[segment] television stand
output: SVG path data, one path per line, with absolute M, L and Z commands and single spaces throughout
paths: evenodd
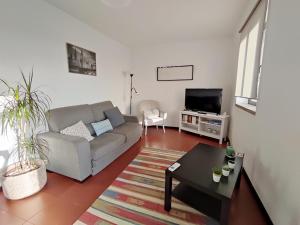
M 190 111 L 180 111 L 179 120 L 179 131 L 180 133 L 182 129 L 183 130 L 195 133 L 201 135 L 217 139 L 219 140 L 219 144 L 223 144 L 223 139 L 227 138 L 229 115 L 218 115 L 207 113 L 206 114 Z

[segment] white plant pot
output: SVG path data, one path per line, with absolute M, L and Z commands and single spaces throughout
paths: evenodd
M 25 198 L 34 194 L 40 191 L 45 185 L 47 181 L 47 176 L 45 163 L 41 160 L 39 162 L 38 160 L 39 167 L 36 169 L 30 171 L 23 174 L 12 176 L 3 176 L 2 179 L 2 187 L 4 195 L 7 199 L 15 200 Z M 6 172 L 15 166 L 13 165 L 6 167 Z
M 223 176 L 229 176 L 230 171 L 229 171 L 222 169 L 222 172 Z
M 214 172 L 213 174 L 213 181 L 216 182 L 220 182 L 221 176 L 222 175 L 216 175 Z
M 234 169 L 235 165 L 236 164 L 229 161 L 228 162 L 228 166 L 230 169 Z

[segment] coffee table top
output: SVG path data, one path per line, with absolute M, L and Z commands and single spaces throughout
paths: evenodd
M 235 168 L 231 171 L 229 176 L 227 177 L 222 176 L 222 177 L 219 183 L 215 183 L 212 178 L 212 168 L 216 166 L 222 167 L 223 165 L 227 164 L 227 160 L 225 158 L 225 148 L 218 148 L 203 144 L 198 144 L 190 151 L 177 161 L 181 166 L 173 172 L 168 171 L 173 177 L 179 181 L 184 183 L 198 190 L 206 193 L 215 197 L 222 198 L 226 198 L 231 199 L 238 177 L 242 167 L 243 162 L 243 158 L 239 157 L 236 157 L 235 162 Z

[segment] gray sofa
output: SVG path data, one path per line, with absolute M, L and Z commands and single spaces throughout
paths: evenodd
M 111 131 L 103 134 L 97 137 L 91 125 L 92 122 L 99 121 L 105 119 L 104 111 L 114 107 L 110 101 L 106 101 L 90 105 L 80 105 L 60 108 L 49 110 L 50 114 L 48 121 L 49 132 L 44 133 L 39 135 L 39 138 L 46 140 L 49 147 L 48 157 L 49 161 L 47 168 L 49 170 L 72 178 L 77 180 L 82 181 L 90 175 L 94 175 L 101 171 L 119 156 L 127 150 L 140 139 L 142 132 L 142 128 L 136 117 L 130 116 L 124 116 L 126 122 L 118 127 L 115 128 Z M 84 122 L 89 130 L 91 135 L 95 137 L 90 143 L 85 138 L 60 134 L 59 131 L 74 124 L 80 120 Z

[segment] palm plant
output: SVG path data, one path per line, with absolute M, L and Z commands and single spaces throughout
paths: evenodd
M 27 172 L 37 168 L 38 164 L 35 162 L 40 159 L 46 160 L 47 143 L 44 141 L 36 138 L 38 128 L 46 127 L 46 113 L 50 107 L 50 97 L 43 92 L 37 89 L 33 89 L 32 83 L 33 79 L 33 69 L 29 74 L 27 79 L 21 70 L 22 79 L 22 83 L 18 83 L 15 87 L 11 86 L 6 82 L 0 78 L 1 83 L 4 84 L 7 90 L 2 94 L 6 96 L 6 101 L 0 106 L 4 109 L 1 115 L 2 133 L 6 132 L 8 127 L 12 128 L 16 135 L 17 143 L 16 145 L 17 161 L 13 170 L 7 171 L 5 175 L 8 176 Z

